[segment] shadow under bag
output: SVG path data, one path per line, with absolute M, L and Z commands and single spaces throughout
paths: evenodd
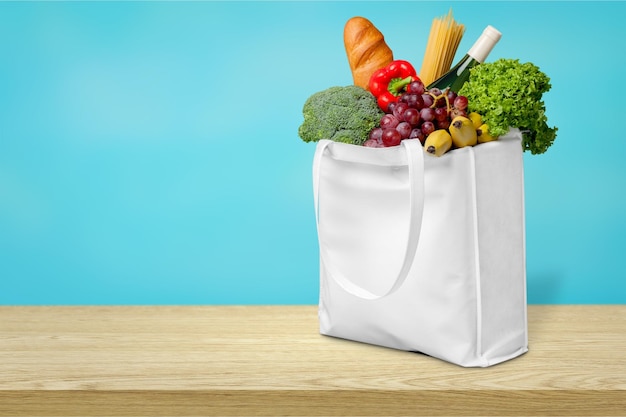
M 520 131 L 513 128 L 508 134 L 493 142 L 452 150 L 440 157 L 426 155 L 419 140 L 404 140 L 400 146 L 385 148 L 371 148 L 322 140 L 317 145 L 313 163 L 314 198 L 320 251 L 320 282 L 319 321 L 321 334 L 408 351 L 417 351 L 461 366 L 486 367 L 517 357 L 528 350 L 527 330 L 523 162 Z

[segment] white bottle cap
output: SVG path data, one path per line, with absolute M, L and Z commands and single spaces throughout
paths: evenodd
M 495 45 L 501 38 L 501 32 L 500 32 L 492 26 L 490 25 L 485 28 L 483 32 L 479 38 L 470 49 L 468 52 L 468 54 L 482 64 L 486 58 L 489 54 Z

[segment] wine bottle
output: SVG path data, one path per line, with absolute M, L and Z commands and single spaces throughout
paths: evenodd
M 484 62 L 486 58 L 501 37 L 501 33 L 491 25 L 486 27 L 481 35 L 463 58 L 446 73 L 426 87 L 429 89 L 434 88 L 438 88 L 443 91 L 448 88 L 457 93 L 463 85 L 468 80 L 470 73 L 470 69 Z

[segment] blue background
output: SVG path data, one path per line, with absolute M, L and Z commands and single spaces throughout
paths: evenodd
M 489 23 L 504 34 L 487 61 L 503 57 L 533 62 L 552 79 L 552 90 L 544 96 L 550 125 L 560 128 L 556 142 L 545 155 L 525 155 L 528 292 L 529 303 L 626 303 L 626 141 L 624 137 L 626 2 L 184 2 L 0 3 L 0 304 L 315 304 L 318 296 L 318 254 L 312 202 L 311 163 L 315 145 L 302 143 L 297 135 L 302 105 L 308 96 L 327 87 L 352 83 L 341 36 L 346 19 L 356 15 L 368 16 L 385 35 L 397 58 L 410 60 L 419 70 L 432 20 L 453 8 L 455 18 L 467 27 L 456 58 L 460 58 Z

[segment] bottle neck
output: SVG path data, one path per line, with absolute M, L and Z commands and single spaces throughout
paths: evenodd
M 486 28 L 478 39 L 470 49 L 467 54 L 473 58 L 478 62 L 483 63 L 495 45 L 501 38 L 501 33 L 492 26 L 488 26 Z

